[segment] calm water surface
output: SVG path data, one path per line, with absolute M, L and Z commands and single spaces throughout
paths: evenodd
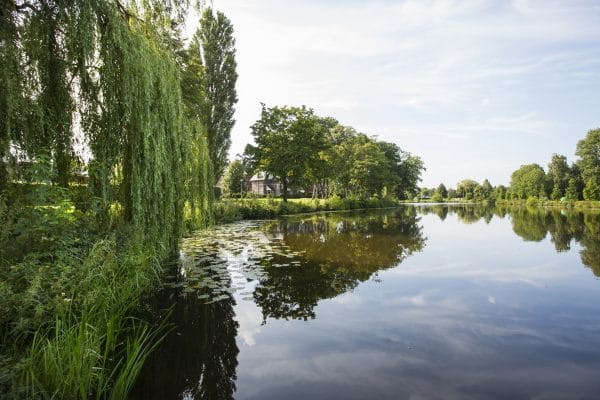
M 178 325 L 147 363 L 135 391 L 135 398 L 156 399 L 596 399 L 600 396 L 600 214 L 566 211 L 488 209 L 475 207 L 407 207 L 389 211 L 311 215 L 264 222 L 239 222 L 201 233 L 184 241 L 178 274 L 160 296 L 158 309 L 174 305 L 171 319 Z

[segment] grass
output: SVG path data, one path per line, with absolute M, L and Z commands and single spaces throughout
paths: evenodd
M 224 199 L 216 203 L 215 208 L 215 218 L 217 222 L 221 223 L 247 219 L 269 219 L 284 215 L 289 215 L 325 211 L 332 211 L 366 209 L 379 208 L 394 207 L 398 206 L 399 202 L 391 197 L 362 199 L 358 198 L 347 198 L 343 199 L 336 196 L 326 199 L 294 198 L 284 202 L 278 198 L 257 198 L 235 199 Z
M 167 331 L 164 325 L 153 328 L 136 316 L 141 314 L 141 303 L 159 283 L 161 267 L 153 249 L 148 247 L 140 235 L 123 226 L 108 232 L 96 226 L 93 213 L 77 208 L 68 191 L 47 186 L 25 188 L 20 187 L 0 197 L 0 398 L 47 398 L 51 399 L 126 398 L 146 358 Z
M 499 200 L 495 203 L 503 205 L 524 205 L 532 207 L 538 206 L 543 207 L 553 207 L 568 208 L 578 210 L 600 209 L 600 201 L 576 200 L 578 201 L 565 201 L 541 199 L 535 197 L 531 197 L 527 199 Z

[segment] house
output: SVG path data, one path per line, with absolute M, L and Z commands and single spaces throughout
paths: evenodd
M 252 193 L 259 195 L 263 195 L 280 196 L 283 191 L 283 184 L 275 177 L 263 171 L 259 171 L 250 178 L 250 189 Z

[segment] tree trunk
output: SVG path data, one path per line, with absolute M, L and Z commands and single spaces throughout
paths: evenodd
M 283 185 L 283 201 L 286 202 L 287 202 L 287 186 L 288 182 L 287 181 L 287 177 L 283 177 L 282 181 Z
M 1 157 L 0 160 L 0 192 L 4 189 L 7 184 L 8 180 L 8 171 L 5 163 L 3 159 Z

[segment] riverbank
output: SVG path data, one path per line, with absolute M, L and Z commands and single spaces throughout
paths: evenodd
M 145 302 L 159 284 L 161 271 L 158 250 L 145 243 L 141 235 L 120 221 L 117 214 L 111 215 L 110 230 L 100 226 L 92 202 L 86 203 L 79 191 L 85 191 L 85 187 L 64 189 L 48 185 L 16 185 L 0 196 L 0 394 L 4 398 L 126 398 L 145 359 L 159 341 L 164 328 L 152 328 L 140 318 Z
M 582 201 L 584 200 L 573 201 L 540 200 L 536 198 L 530 198 L 526 200 L 498 200 L 494 203 L 498 205 L 507 206 L 537 206 L 542 207 L 565 208 L 579 210 L 600 209 L 600 201 Z
M 295 198 L 284 202 L 278 198 L 257 198 L 235 199 L 226 199 L 216 202 L 215 207 L 215 219 L 217 223 L 226 223 L 241 220 L 264 219 L 270 219 L 285 215 L 293 215 L 307 213 L 326 211 L 335 211 L 369 209 L 396 207 L 401 203 L 392 197 L 362 199 L 354 198 L 347 198 L 343 199 L 335 196 L 326 199 Z

